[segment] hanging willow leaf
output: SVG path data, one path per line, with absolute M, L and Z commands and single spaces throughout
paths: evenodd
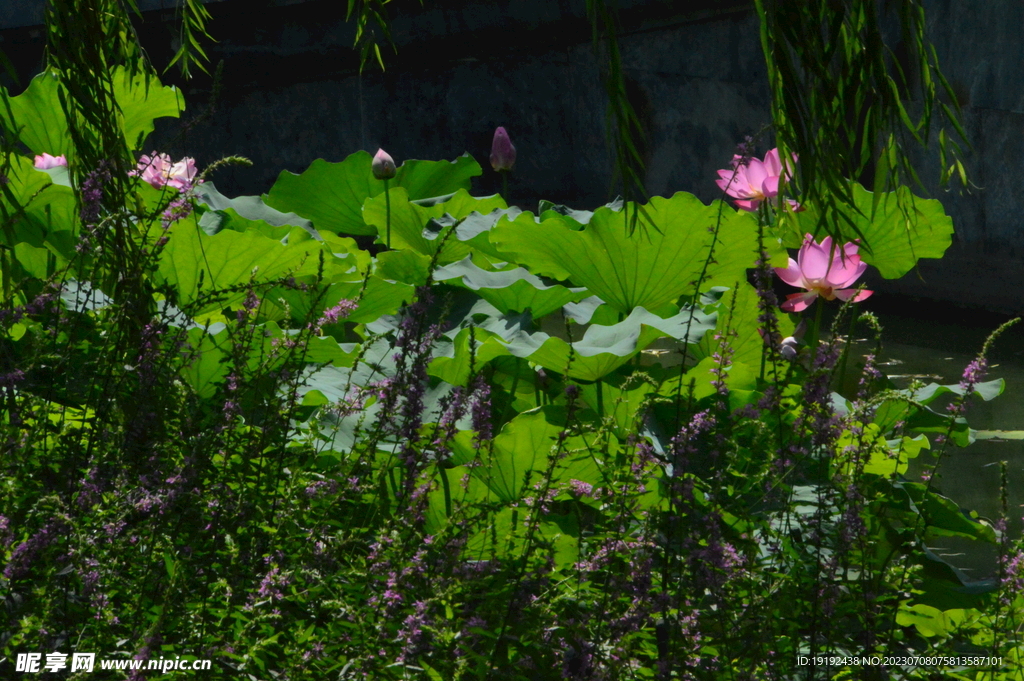
M 876 0 L 808 0 L 801 2 L 755 0 L 761 24 L 761 38 L 772 96 L 772 113 L 780 154 L 796 153 L 800 161 L 795 180 L 804 199 L 820 207 L 818 230 L 839 238 L 839 220 L 856 232 L 856 225 L 849 215 L 858 210 L 850 181 L 873 173 L 876 196 L 910 180 L 921 185 L 907 152 L 908 143 L 928 144 L 937 105 L 943 122 L 953 128 L 962 139 L 967 139 L 959 120 L 958 100 L 940 70 L 934 47 L 927 42 L 924 9 L 921 0 L 897 0 L 884 6 L 893 9 L 893 16 L 880 15 Z M 959 159 L 959 146 L 940 129 L 939 139 L 944 183 L 956 168 L 962 180 L 967 180 Z M 881 23 L 894 18 L 902 30 L 902 45 L 909 59 L 901 66 L 896 46 L 886 41 Z M 911 115 L 904 102 L 920 98 L 920 116 Z M 938 100 L 940 88 L 953 104 L 953 108 Z M 946 168 L 947 156 L 953 163 Z

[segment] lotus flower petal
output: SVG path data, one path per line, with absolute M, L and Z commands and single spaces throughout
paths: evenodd
M 737 207 L 744 210 L 755 211 L 763 200 L 777 196 L 781 179 L 790 177 L 790 168 L 788 164 L 784 167 L 776 148 L 767 153 L 763 161 L 755 158 L 746 157 L 736 154 L 729 163 L 730 169 L 717 170 L 720 179 L 715 181 L 720 190 L 732 198 L 741 200 L 735 202 Z M 794 201 L 787 199 L 792 209 L 798 211 L 803 209 Z M 796 155 L 791 158 L 796 162 Z
M 795 261 L 790 257 L 787 268 L 775 268 L 776 274 L 789 285 L 808 289 L 805 293 L 791 294 L 781 306 L 784 311 L 797 312 L 807 308 L 818 295 L 830 300 L 838 298 L 844 301 L 860 302 L 872 295 L 871 291 L 859 292 L 855 289 L 848 288 L 866 271 L 867 264 L 860 260 L 857 243 L 848 243 L 832 254 L 832 237 L 825 237 L 820 244 L 815 242 L 812 235 L 807 234 Z
M 834 296 L 843 301 L 861 302 L 869 297 L 874 293 L 870 290 L 846 289 L 834 291 Z
M 796 287 L 804 287 L 804 281 L 799 264 L 794 259 L 790 258 L 788 268 L 774 268 L 777 275 L 786 283 Z
M 798 256 L 799 266 L 806 280 L 821 280 L 826 276 L 831 264 L 829 249 L 832 241 L 828 236 L 820 245 L 814 242 L 813 238 L 806 238 Z
M 787 295 L 787 300 L 779 306 L 785 311 L 790 312 L 801 312 L 812 304 L 817 296 L 817 292 L 811 291 Z
M 66 167 L 68 164 L 65 156 L 63 155 L 56 156 L 56 157 L 44 152 L 42 155 L 38 155 L 34 157 L 34 167 L 39 170 L 45 170 L 61 166 Z

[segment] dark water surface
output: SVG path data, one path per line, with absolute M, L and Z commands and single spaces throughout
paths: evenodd
M 993 431 L 1024 431 L 1024 326 L 1023 322 L 1006 331 L 994 344 L 990 353 L 988 379 L 1003 378 L 1006 383 L 1004 393 L 990 402 L 972 401 L 965 416 L 970 427 L 980 431 L 978 440 L 966 448 L 949 447 L 938 469 L 939 473 L 933 487 L 962 506 L 994 521 L 1001 516 L 999 461 L 1007 461 L 1008 530 L 1013 540 L 1021 536 L 1024 510 L 1024 441 L 1008 433 L 992 439 Z M 964 369 L 982 348 L 986 338 L 1006 317 L 953 309 L 937 310 L 923 306 L 915 310 L 877 312 L 883 327 L 883 369 L 901 389 L 917 378 L 927 383 L 955 384 L 960 381 Z M 971 578 L 987 578 L 995 572 L 996 550 L 967 540 L 942 538 L 934 541 L 932 548 L 951 563 L 964 569 Z M 925 454 L 911 463 L 906 477 L 919 480 L 921 472 L 935 460 Z

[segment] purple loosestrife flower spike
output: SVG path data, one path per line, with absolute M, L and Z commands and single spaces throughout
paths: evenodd
M 516 150 L 510 139 L 508 134 L 504 127 L 498 127 L 495 131 L 493 139 L 490 160 L 493 169 L 498 172 L 512 170 L 516 159 Z
M 384 180 L 394 178 L 397 172 L 393 158 L 386 152 L 382 149 L 379 149 L 372 161 L 371 168 L 374 177 L 379 180 Z

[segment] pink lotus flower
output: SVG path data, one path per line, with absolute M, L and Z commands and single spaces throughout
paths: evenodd
M 55 157 L 45 152 L 41 155 L 34 156 L 34 167 L 38 170 L 45 170 L 61 166 L 65 167 L 68 165 L 65 155 L 60 155 Z
M 128 172 L 132 176 L 137 176 L 141 174 L 142 179 L 158 190 L 166 186 L 170 186 L 181 191 L 186 191 L 192 188 L 197 171 L 194 159 L 189 157 L 184 158 L 176 163 L 171 161 L 169 155 L 153 152 L 152 156 L 144 155 L 140 157 L 136 170 Z
M 371 164 L 371 170 L 374 177 L 379 180 L 390 179 L 395 177 L 397 172 L 393 158 L 386 152 L 382 149 L 378 149 L 377 153 L 374 157 Z
M 849 288 L 866 270 L 867 264 L 862 262 L 858 254 L 858 244 L 851 242 L 832 252 L 832 237 L 825 237 L 820 244 L 816 243 L 812 235 L 807 234 L 796 261 L 790 258 L 788 268 L 774 268 L 777 275 L 789 285 L 806 289 L 806 292 L 788 295 L 781 308 L 788 312 L 799 312 L 810 306 L 819 295 L 827 300 L 839 299 L 845 301 L 861 302 L 874 293 L 869 290 L 860 291 Z
M 515 163 L 516 157 L 516 150 L 510 139 L 508 134 L 504 127 L 498 127 L 495 131 L 493 139 L 490 160 L 492 167 L 495 171 L 508 171 L 512 169 Z
M 756 211 L 762 201 L 776 197 L 778 193 L 780 181 L 783 177 L 788 181 L 793 173 L 789 165 L 784 168 L 780 160 L 778 148 L 767 152 L 763 162 L 756 158 L 750 158 L 747 163 L 743 164 L 744 157 L 735 154 L 730 163 L 732 170 L 718 170 L 720 179 L 715 182 L 723 192 L 736 199 L 735 203 L 738 208 L 749 211 Z M 802 210 L 798 203 L 790 199 L 786 200 L 794 210 Z M 797 161 L 794 154 L 793 161 Z

